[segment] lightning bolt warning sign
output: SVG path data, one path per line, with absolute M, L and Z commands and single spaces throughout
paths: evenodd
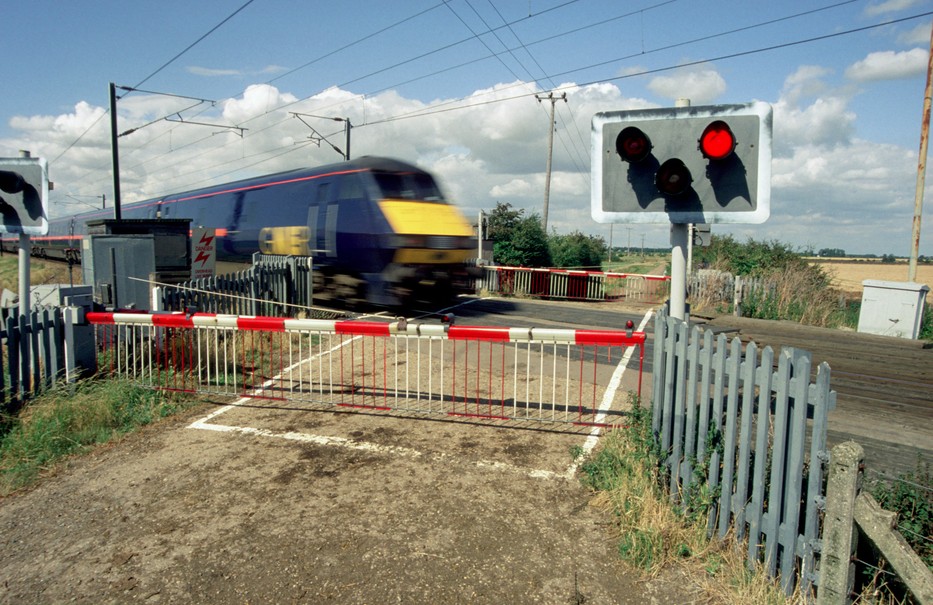
M 195 279 L 214 276 L 216 263 L 216 248 L 215 233 L 213 229 L 195 228 L 192 231 L 191 245 L 192 243 L 192 257 L 191 278 Z

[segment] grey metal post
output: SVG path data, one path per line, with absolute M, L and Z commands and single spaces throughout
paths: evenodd
M 20 233 L 18 244 L 18 290 L 19 294 L 18 313 L 21 315 L 28 313 L 30 305 L 30 288 L 31 284 L 30 273 L 30 266 L 31 244 L 29 235 L 24 233 Z M 31 157 L 30 151 L 24 150 L 20 150 L 21 157 L 27 158 Z
M 19 282 L 18 288 L 19 292 L 19 304 L 18 313 L 21 315 L 28 313 L 30 305 L 30 254 L 31 244 L 29 235 L 24 233 L 19 233 L 18 256 L 18 262 L 19 270 L 18 274 Z
M 351 132 L 352 124 L 348 116 L 345 120 L 346 151 L 345 156 L 346 161 L 349 161 L 351 158 L 350 152 L 351 136 Z
M 672 248 L 671 263 L 671 279 L 670 312 L 671 317 L 685 321 L 686 313 L 686 248 L 688 236 L 688 224 L 671 224 L 671 244 Z
M 686 287 L 687 265 L 686 251 L 689 239 L 688 235 L 690 230 L 688 224 L 671 224 L 671 244 L 672 248 L 671 269 L 670 316 L 681 320 L 686 321 Z M 691 104 L 689 99 L 679 98 L 675 103 L 675 107 L 687 107 Z
M 109 86 L 110 112 L 111 134 L 112 167 L 113 173 L 114 201 L 114 220 L 121 220 L 121 190 L 120 185 L 119 162 L 118 136 L 117 129 L 117 108 L 116 101 L 115 84 L 111 82 Z
M 481 209 L 478 214 L 478 254 L 477 261 L 479 265 L 482 265 L 483 251 L 483 221 L 484 213 Z

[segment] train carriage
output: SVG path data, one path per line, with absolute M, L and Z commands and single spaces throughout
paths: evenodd
M 315 259 L 315 298 L 396 306 L 415 300 L 434 300 L 472 290 L 472 275 L 467 260 L 475 256 L 475 235 L 464 215 L 445 199 L 431 174 L 413 165 L 388 158 L 364 157 L 347 162 L 314 168 L 304 168 L 123 205 L 121 209 L 122 218 L 191 218 L 193 227 L 213 228 L 216 232 L 218 261 L 249 262 L 254 253 L 309 255 Z M 49 235 L 32 238 L 35 253 L 63 259 L 81 249 L 87 221 L 112 217 L 108 209 L 51 220 Z

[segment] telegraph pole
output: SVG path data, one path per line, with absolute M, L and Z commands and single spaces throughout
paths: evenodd
M 548 156 L 547 157 L 543 215 L 542 218 L 542 225 L 546 235 L 547 229 L 549 198 L 553 145 L 553 135 L 555 127 L 555 110 L 554 105 L 559 100 L 564 100 L 566 103 L 566 93 L 562 93 L 559 97 L 555 97 L 554 93 L 552 92 L 545 96 L 541 95 L 535 95 L 538 102 L 545 100 L 549 100 L 551 104 L 549 122 Z
M 915 208 L 912 226 L 912 242 L 908 267 L 908 282 L 914 282 L 916 278 L 922 216 L 923 194 L 925 179 L 931 109 L 931 90 L 933 90 L 933 30 L 931 30 L 930 53 L 928 60 L 927 76 L 924 97 L 917 179 L 915 195 Z

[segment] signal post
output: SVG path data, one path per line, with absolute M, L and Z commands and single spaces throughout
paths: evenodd
M 769 218 L 773 110 L 767 103 L 755 103 L 680 107 L 597 113 L 592 121 L 591 215 L 599 223 L 671 223 L 672 255 L 670 315 L 681 319 L 686 319 L 686 254 L 690 224 L 760 224 Z

